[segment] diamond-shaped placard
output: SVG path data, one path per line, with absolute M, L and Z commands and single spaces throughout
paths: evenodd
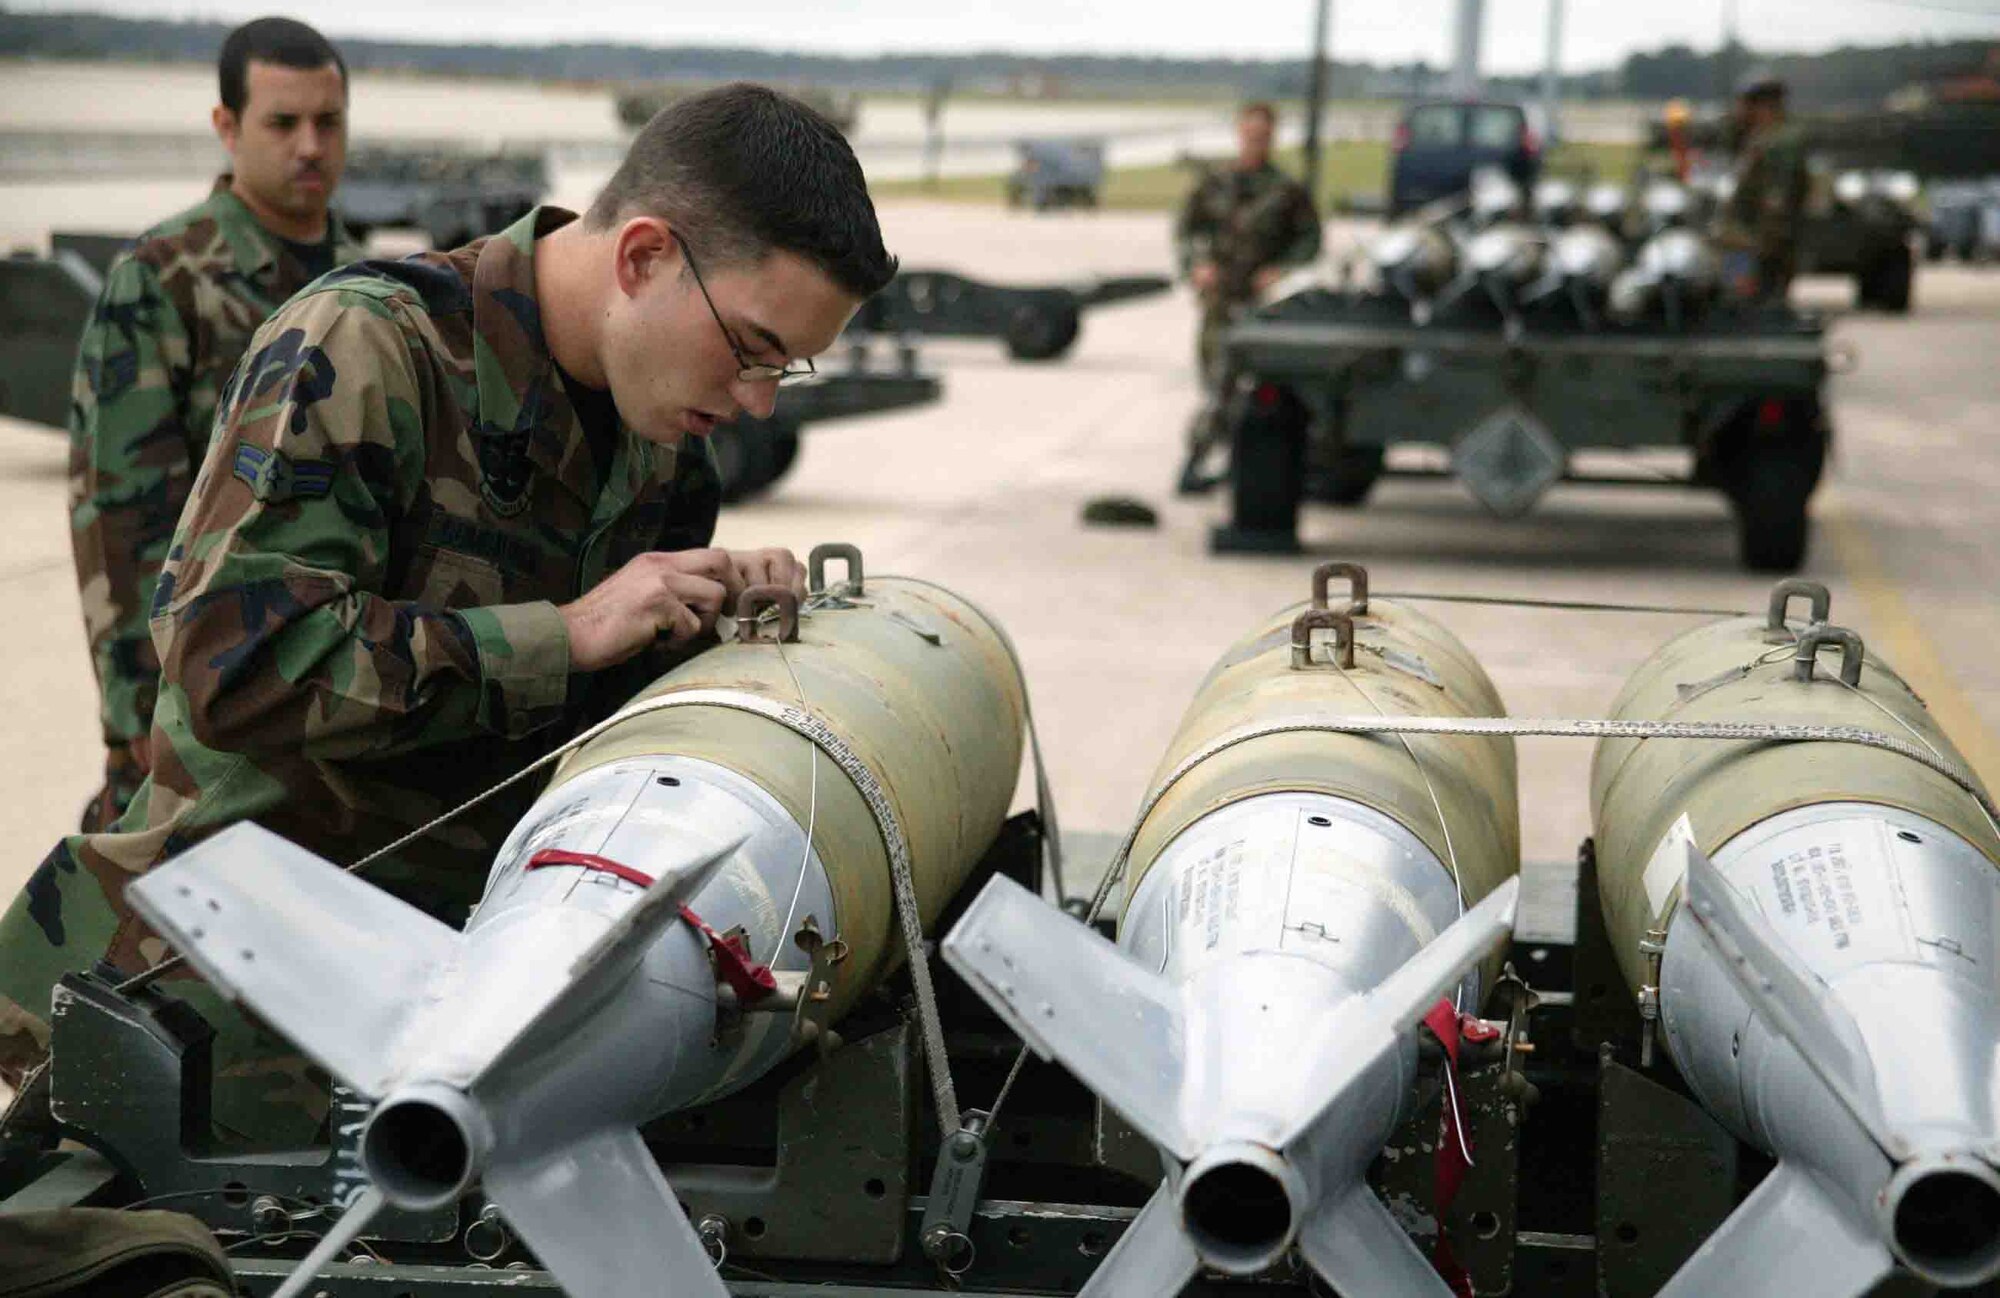
M 1549 486 L 1563 477 L 1567 462 L 1566 450 L 1541 421 L 1520 405 L 1507 405 L 1487 416 L 1460 439 L 1453 450 L 1453 471 L 1475 497 L 1497 514 L 1516 515 L 1525 512 Z

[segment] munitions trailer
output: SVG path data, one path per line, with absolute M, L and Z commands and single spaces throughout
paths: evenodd
M 1392 296 L 1315 290 L 1279 302 L 1233 327 L 1226 342 L 1236 380 L 1223 411 L 1231 451 L 1231 518 L 1211 536 L 1215 552 L 1296 550 L 1298 509 L 1305 500 L 1358 507 L 1385 472 L 1455 477 L 1498 514 L 1521 513 L 1557 482 L 1583 480 L 1570 461 L 1576 451 L 1681 448 L 1691 453 L 1690 469 L 1680 478 L 1641 476 L 1609 480 L 1720 490 L 1736 513 L 1740 560 L 1752 570 L 1789 571 L 1803 560 L 1808 538 L 1807 502 L 1819 480 L 1831 437 L 1822 393 L 1830 362 L 1820 320 L 1787 307 L 1720 304 L 1684 319 L 1586 328 L 1563 318 L 1518 317 L 1507 324 L 1476 300 L 1419 325 L 1407 303 Z M 1451 467 L 1409 470 L 1389 466 L 1387 451 L 1421 444 L 1448 451 Z

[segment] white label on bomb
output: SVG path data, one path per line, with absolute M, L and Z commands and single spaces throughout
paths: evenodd
M 1657 846 L 1643 874 L 1642 879 L 1650 908 L 1649 914 L 1656 922 L 1663 912 L 1676 887 L 1681 883 L 1686 871 L 1685 845 L 1695 845 L 1696 841 L 1690 817 L 1685 811 L 1673 824 Z
M 1886 824 L 1874 818 L 1814 823 L 1779 836 L 1756 852 L 1757 874 L 1731 880 L 1754 897 L 1766 917 L 1806 961 L 1824 976 L 1859 964 L 1920 958 L 1898 883 Z

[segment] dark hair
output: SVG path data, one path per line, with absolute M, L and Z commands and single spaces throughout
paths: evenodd
M 639 132 L 625 158 L 587 212 L 586 224 L 601 230 L 638 214 L 663 218 L 705 258 L 720 264 L 743 264 L 780 248 L 810 261 L 848 292 L 865 299 L 885 286 L 896 273 L 897 261 L 887 253 L 860 165 L 839 129 L 809 106 L 759 85 L 735 83 L 683 98 L 662 108 Z
M 1237 114 L 1239 119 L 1253 115 L 1261 115 L 1268 125 L 1276 125 L 1276 110 L 1269 101 L 1257 100 L 1241 104 Z
M 218 62 L 221 102 L 230 112 L 240 114 L 247 99 L 246 76 L 248 63 L 253 60 L 303 70 L 319 69 L 330 63 L 339 70 L 344 90 L 348 79 L 347 67 L 337 49 L 311 26 L 285 17 L 262 17 L 232 29 L 222 44 Z

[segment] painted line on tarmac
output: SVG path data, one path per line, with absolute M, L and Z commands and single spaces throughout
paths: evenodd
M 1931 640 L 1886 571 L 1864 525 L 1840 512 L 1829 512 L 1817 521 L 1832 543 L 1842 576 L 1867 615 L 1864 642 L 1881 651 L 1882 656 L 1925 702 L 1930 712 L 1979 779 L 1991 789 L 1995 777 L 2000 775 L 2000 743 L 1931 645 Z

